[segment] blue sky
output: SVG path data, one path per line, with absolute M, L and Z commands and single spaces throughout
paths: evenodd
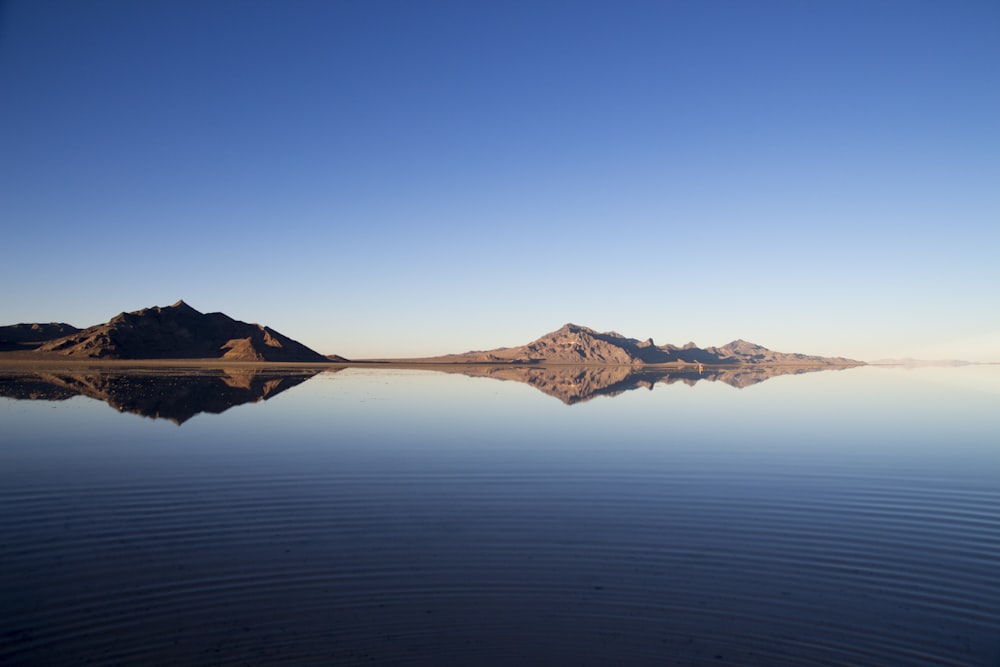
M 7 0 L 0 11 L 0 323 L 59 320 L 86 327 L 128 310 L 185 300 L 196 308 L 269 325 L 323 352 L 356 357 L 425 355 L 520 344 L 570 321 L 664 343 L 718 345 L 740 337 L 780 350 L 874 359 L 902 355 L 1000 360 L 1000 4 L 993 2 L 745 2 L 408 2 Z

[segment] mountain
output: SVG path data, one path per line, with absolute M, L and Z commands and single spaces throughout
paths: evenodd
M 107 323 L 91 327 L 45 342 L 38 346 L 37 351 L 76 357 L 107 359 L 212 359 L 271 362 L 328 362 L 323 355 L 265 326 L 235 320 L 222 313 L 201 313 L 182 301 L 167 307 L 154 307 L 117 315 Z
M 80 329 L 65 323 L 32 323 L 28 324 L 18 324 L 0 327 L 0 351 L 21 350 L 35 349 L 46 341 L 80 332 Z
M 421 360 L 425 362 L 454 363 L 521 364 L 600 364 L 623 365 L 674 364 L 706 364 L 739 365 L 749 364 L 843 366 L 861 365 L 863 362 L 837 357 L 831 358 L 792 353 L 775 352 L 759 345 L 738 339 L 721 347 L 699 348 L 692 343 L 679 347 L 672 345 L 656 346 L 651 338 L 643 341 L 623 336 L 615 332 L 601 333 L 587 327 L 571 324 L 566 325 L 523 346 L 457 354 Z
M 798 365 L 825 365 L 850 366 L 863 365 L 863 362 L 840 357 L 826 357 L 794 353 L 776 352 L 762 346 L 742 340 L 737 340 L 720 347 L 710 347 L 705 350 L 709 355 L 714 355 L 716 360 L 711 363 L 720 363 Z

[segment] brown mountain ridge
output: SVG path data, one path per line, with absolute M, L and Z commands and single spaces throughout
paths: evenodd
M 645 365 L 652 364 L 746 365 L 853 366 L 864 363 L 840 357 L 825 357 L 793 353 L 776 352 L 762 346 L 742 340 L 737 340 L 720 347 L 699 348 L 692 343 L 680 347 L 670 344 L 657 346 L 652 339 L 640 340 L 626 337 L 616 332 L 598 332 L 590 328 L 570 323 L 531 342 L 521 346 L 455 354 L 420 360 L 426 362 L 450 363 L 523 364 L 571 364 Z
M 201 313 L 181 300 L 171 306 L 146 308 L 138 311 L 121 313 L 106 323 L 79 330 L 67 324 L 20 324 L 0 328 L 0 351 L 16 350 L 38 358 L 58 356 L 77 358 L 119 360 L 155 360 L 180 359 L 264 362 L 354 363 L 337 355 L 324 356 L 266 326 L 239 321 L 219 312 Z M 575 324 L 566 325 L 522 346 L 417 359 L 395 359 L 386 361 L 403 363 L 608 365 L 613 366 L 672 365 L 749 365 L 854 366 L 865 363 L 849 359 L 777 352 L 743 340 L 737 340 L 720 347 L 699 348 L 694 344 L 657 346 L 652 339 L 641 340 L 626 337 L 616 332 L 600 332 Z
M 181 300 L 171 306 L 146 308 L 138 311 L 121 313 L 106 323 L 75 331 L 40 343 L 36 348 L 37 352 L 73 357 L 128 360 L 145 359 L 211 359 L 237 361 L 329 363 L 326 357 L 266 326 L 239 321 L 219 312 L 203 314 Z

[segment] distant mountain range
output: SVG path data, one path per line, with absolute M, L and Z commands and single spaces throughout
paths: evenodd
M 126 360 L 183 359 L 266 362 L 351 363 L 338 355 L 325 356 L 265 326 L 238 321 L 222 313 L 201 313 L 182 301 L 166 307 L 153 307 L 117 315 L 106 323 L 80 330 L 68 324 L 19 324 L 0 328 L 0 351 L 16 351 L 40 358 L 58 356 L 91 359 Z M 840 357 L 835 358 L 776 352 L 741 339 L 720 347 L 699 348 L 693 342 L 683 346 L 654 344 L 652 339 L 638 340 L 613 332 L 599 332 L 583 326 L 568 324 L 522 346 L 418 359 L 390 360 L 409 363 L 514 365 L 533 364 L 637 366 L 654 365 L 736 365 L 853 366 L 865 363 Z
M 201 313 L 182 301 L 167 307 L 154 307 L 117 315 L 106 323 L 80 330 L 65 324 L 33 325 L 22 324 L 0 328 L 0 349 L 32 349 L 40 355 L 46 353 L 71 357 L 132 360 L 141 359 L 213 359 L 237 361 L 284 362 L 329 362 L 326 357 L 268 327 L 235 320 L 222 313 Z
M 737 365 L 857 366 L 865 363 L 840 357 L 833 358 L 793 353 L 775 352 L 759 345 L 739 339 L 721 347 L 698 348 L 693 342 L 681 347 L 669 344 L 657 346 L 652 339 L 640 340 L 626 337 L 615 332 L 601 333 L 589 328 L 574 324 L 566 324 L 558 330 L 551 332 L 528 344 L 516 347 L 471 352 L 424 359 L 420 361 L 440 363 L 515 364 L 603 364 L 628 366 L 658 364 Z

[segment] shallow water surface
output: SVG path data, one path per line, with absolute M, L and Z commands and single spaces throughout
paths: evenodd
M 125 376 L 2 376 L 0 384 L 0 612 L 0 665 L 144 664 L 374 664 L 999 665 L 1000 650 L 1000 369 L 990 367 L 904 370 L 865 368 L 765 378 L 597 378 L 582 374 L 482 377 L 411 370 L 345 370 L 312 374 L 212 372 L 194 383 L 165 373 Z

